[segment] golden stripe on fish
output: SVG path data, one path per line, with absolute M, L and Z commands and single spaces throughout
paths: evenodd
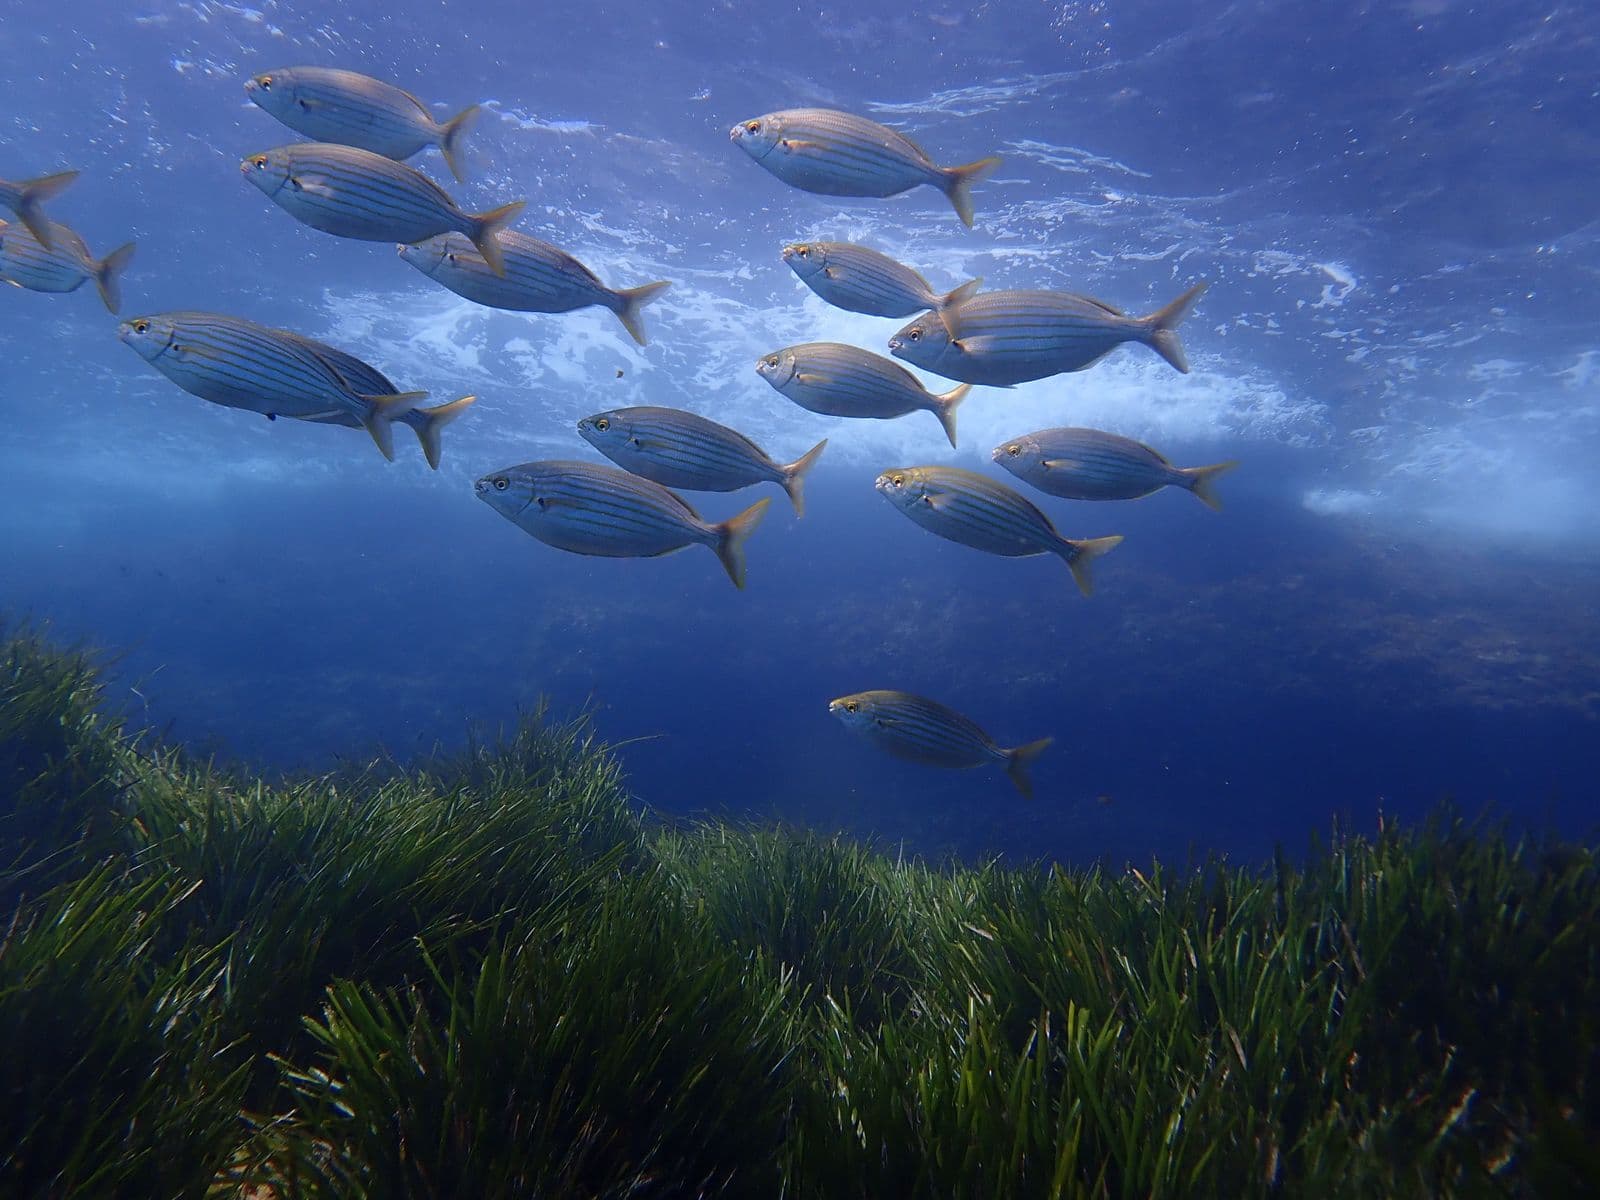
M 991 460 L 1043 492 L 1064 498 L 1090 500 L 1119 500 L 1140 498 L 1168 486 L 1189 490 L 1215 511 L 1222 507 L 1212 487 L 1214 479 L 1238 465 L 1236 459 L 1201 467 L 1179 468 L 1151 447 L 1127 437 L 1093 429 L 1066 427 L 1043 430 L 1004 442 L 991 452 Z
M 957 445 L 956 410 L 971 388 L 964 384 L 942 394 L 931 393 L 909 371 L 888 359 L 840 342 L 801 343 L 770 354 L 757 361 L 756 370 L 773 388 L 802 407 L 819 414 L 856 418 L 893 419 L 921 409 L 934 413 L 953 448 Z
M 783 260 L 810 289 L 834 307 L 869 315 L 900 317 L 927 310 L 944 308 L 970 298 L 981 287 L 981 279 L 973 279 L 946 294 L 935 294 L 920 273 L 879 252 L 862 246 L 838 242 L 812 242 L 786 245 L 781 252 Z

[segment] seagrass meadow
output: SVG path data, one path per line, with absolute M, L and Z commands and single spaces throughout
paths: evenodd
M 654 822 L 631 801 L 615 761 L 581 727 L 531 715 L 510 735 L 447 757 L 288 780 L 252 779 L 125 729 L 102 705 L 97 657 L 13 627 L 0 645 L 0 1194 L 9 1197 L 810 1197 L 1571 1196 L 1600 1194 L 1600 875 L 1592 846 L 1521 838 L 1442 813 L 1423 826 L 1333 837 L 1265 864 L 1154 864 L 1083 870 L 902 861 L 851 841 L 779 830 Z

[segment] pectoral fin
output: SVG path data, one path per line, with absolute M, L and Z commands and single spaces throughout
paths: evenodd
M 1046 459 L 1041 461 L 1041 465 L 1048 469 L 1056 469 L 1069 470 L 1079 468 L 1081 464 L 1079 460 L 1065 459 Z
M 820 150 L 824 148 L 821 143 L 808 140 L 783 138 L 777 144 L 786 151 L 802 150 Z
M 337 195 L 335 191 L 326 181 L 323 177 L 314 175 L 295 175 L 290 177 L 289 181 L 296 191 L 325 199 L 330 199 Z
M 831 384 L 835 381 L 832 376 L 825 373 L 815 372 L 798 372 L 795 377 L 797 381 L 806 386 L 826 386 Z

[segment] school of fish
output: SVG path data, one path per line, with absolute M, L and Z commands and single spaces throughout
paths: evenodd
M 665 280 L 612 288 L 560 247 L 510 228 L 525 201 L 468 213 L 441 186 L 405 161 L 436 147 L 456 181 L 465 181 L 465 137 L 480 109 L 475 104 L 442 121 L 425 101 L 389 83 L 349 70 L 305 66 L 262 71 L 243 84 L 251 102 L 306 139 L 243 157 L 239 172 L 272 202 L 308 227 L 341 237 L 395 244 L 403 261 L 457 295 L 490 308 L 555 315 L 595 305 L 612 311 L 636 344 L 648 344 L 641 310 L 671 285 Z M 818 414 L 885 421 L 925 409 L 957 447 L 956 409 L 974 386 L 1004 387 L 1089 368 L 1126 342 L 1147 346 L 1182 374 L 1190 370 L 1177 328 L 1207 288 L 1201 281 L 1155 312 L 1136 318 L 1092 297 L 1045 289 L 982 291 L 979 278 L 940 293 L 915 269 L 865 245 L 812 240 L 783 246 L 779 256 L 814 294 L 843 311 L 911 320 L 885 343 L 892 358 L 839 342 L 811 342 L 774 350 L 756 362 L 756 372 L 788 401 Z M 557 549 L 597 557 L 651 557 L 702 544 L 715 554 L 735 587 L 746 584 L 745 545 L 772 501 L 766 496 L 726 521 L 707 521 L 674 490 L 728 492 L 775 483 L 802 517 L 805 480 L 828 444 L 826 438 L 791 463 L 777 461 L 748 436 L 697 413 L 638 405 L 596 413 L 577 422 L 577 434 L 611 462 L 547 460 L 499 468 L 475 480 L 475 495 L 523 531 Z M 472 406 L 473 395 L 425 408 L 426 393 L 401 389 L 371 363 L 300 334 L 224 314 L 176 310 L 123 320 L 117 336 L 181 389 L 212 403 L 264 415 L 366 430 L 386 459 L 394 459 L 393 425 L 410 426 L 430 467 L 440 465 L 443 429 Z M 999 169 L 998 155 L 943 167 L 903 133 L 854 113 L 798 107 L 749 118 L 732 125 L 728 138 L 766 171 L 795 188 L 828 196 L 890 197 L 926 184 L 943 192 L 965 226 L 975 225 L 973 188 Z M 1025 495 L 987 475 L 938 463 L 888 468 L 876 478 L 876 491 L 914 523 L 941 537 L 999 557 L 1058 555 L 1085 597 L 1094 590 L 1089 565 L 1124 540 L 1118 535 L 1070 539 Z M 1063 426 L 1024 434 L 993 448 L 991 461 L 1041 494 L 1077 500 L 1130 500 L 1175 486 L 1220 510 L 1214 481 L 1237 462 L 1178 468 L 1152 447 L 1112 432 Z M 1033 795 L 1027 768 L 1053 740 L 1048 737 L 1007 749 L 961 712 L 908 692 L 880 689 L 839 696 L 828 709 L 842 724 L 888 754 L 943 768 L 1000 767 L 1025 798 Z M 120 280 L 135 252 L 131 242 L 96 259 L 78 233 L 44 213 L 78 174 L 66 171 L 13 183 L 0 178 L 0 204 L 17 219 L 0 222 L 0 280 L 43 294 L 71 292 L 91 280 L 110 313 L 121 310 Z M 895 358 L 956 382 L 947 392 L 932 391 Z

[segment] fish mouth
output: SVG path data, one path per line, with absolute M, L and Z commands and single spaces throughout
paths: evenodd
M 738 143 L 744 136 L 743 123 L 737 123 L 730 127 L 729 134 L 730 141 Z
M 892 337 L 887 344 L 891 353 L 899 353 L 904 347 L 903 341 L 898 337 Z
M 474 486 L 474 490 L 476 495 L 481 498 L 485 497 L 491 487 L 489 480 L 486 476 L 475 481 Z

